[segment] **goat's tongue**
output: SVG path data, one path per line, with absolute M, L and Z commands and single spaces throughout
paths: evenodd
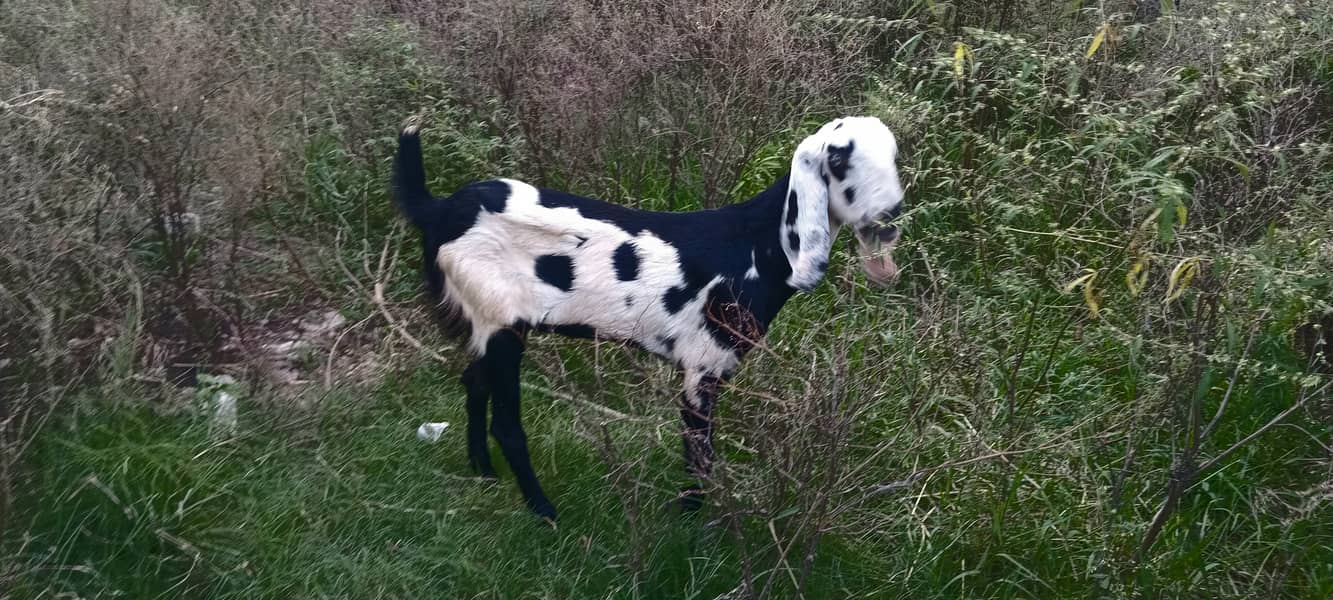
M 863 268 L 869 280 L 873 283 L 881 285 L 887 284 L 896 279 L 898 273 L 898 269 L 891 255 L 885 254 L 884 255 L 866 258 L 863 263 Z

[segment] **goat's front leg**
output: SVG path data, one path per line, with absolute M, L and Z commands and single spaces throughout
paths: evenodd
M 713 423 L 712 414 L 721 379 L 698 370 L 686 370 L 684 374 L 685 386 L 681 404 L 681 413 L 683 424 L 684 459 L 687 473 L 700 482 L 682 490 L 680 498 L 681 508 L 687 512 L 693 512 L 702 506 L 704 494 L 700 484 L 710 477 L 715 456 L 713 446 Z
M 526 436 L 521 424 L 520 411 L 520 366 L 523 350 L 523 341 L 518 334 L 511 330 L 501 330 L 489 340 L 485 357 L 485 372 L 492 402 L 492 419 L 490 428 L 514 474 L 528 507 L 539 516 L 552 520 L 556 519 L 556 511 L 543 492 L 531 465 Z

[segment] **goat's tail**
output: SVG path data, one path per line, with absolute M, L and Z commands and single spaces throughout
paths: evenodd
M 438 206 L 427 187 L 419 133 L 420 125 L 417 116 L 408 119 L 400 133 L 398 150 L 393 171 L 393 196 L 399 208 L 412 224 L 420 229 L 432 221 Z

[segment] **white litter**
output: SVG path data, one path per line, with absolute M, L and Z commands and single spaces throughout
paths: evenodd
M 210 434 L 215 438 L 227 439 L 236 435 L 238 422 L 238 403 L 239 385 L 234 378 L 226 375 L 213 376 L 201 373 L 198 377 L 199 387 L 197 393 L 205 411 L 209 414 Z
M 218 391 L 214 398 L 214 405 L 212 419 L 212 431 L 217 437 L 227 438 L 236 436 L 238 417 L 237 412 L 237 398 L 233 395 L 226 391 Z
M 417 430 L 417 437 L 421 440 L 425 441 L 429 443 L 434 443 L 438 441 L 449 424 L 448 422 L 429 422 L 421 424 Z

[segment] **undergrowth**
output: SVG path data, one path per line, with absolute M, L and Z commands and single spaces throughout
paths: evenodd
M 0 588 L 6 597 L 1078 597 L 1323 598 L 1333 595 L 1333 540 L 1329 331 L 1333 326 L 1333 15 L 1323 3 L 1244 0 L 1141 7 L 1076 2 L 1057 12 L 1038 2 L 687 3 L 655 13 L 644 3 L 459 3 L 446 8 L 409 2 L 200 3 L 135 0 L 113 7 L 27 4 L 0 18 L 0 231 L 0 450 Z M 423 115 L 430 187 L 439 195 L 479 177 L 522 177 L 644 208 L 681 211 L 746 199 L 783 174 L 795 144 L 833 114 L 875 114 L 891 125 L 903 147 L 902 279 L 888 290 L 870 290 L 840 242 L 824 286 L 792 301 L 722 395 L 711 506 L 693 519 L 665 508 L 685 480 L 674 400 L 681 385 L 668 364 L 619 345 L 534 336 L 527 354 L 524 415 L 536 468 L 563 517 L 557 530 L 533 522 L 503 469 L 499 484 L 469 476 L 461 442 L 463 353 L 435 331 L 418 295 L 419 248 L 394 215 L 386 184 L 397 126 L 409 114 Z M 240 415 L 234 436 L 209 421 L 216 374 L 232 374 Z M 437 445 L 415 439 L 417 424 L 453 422 Z M 332 330 L 312 334 L 308 314 L 341 314 Z M 631 35 L 666 35 L 658 50 Z

